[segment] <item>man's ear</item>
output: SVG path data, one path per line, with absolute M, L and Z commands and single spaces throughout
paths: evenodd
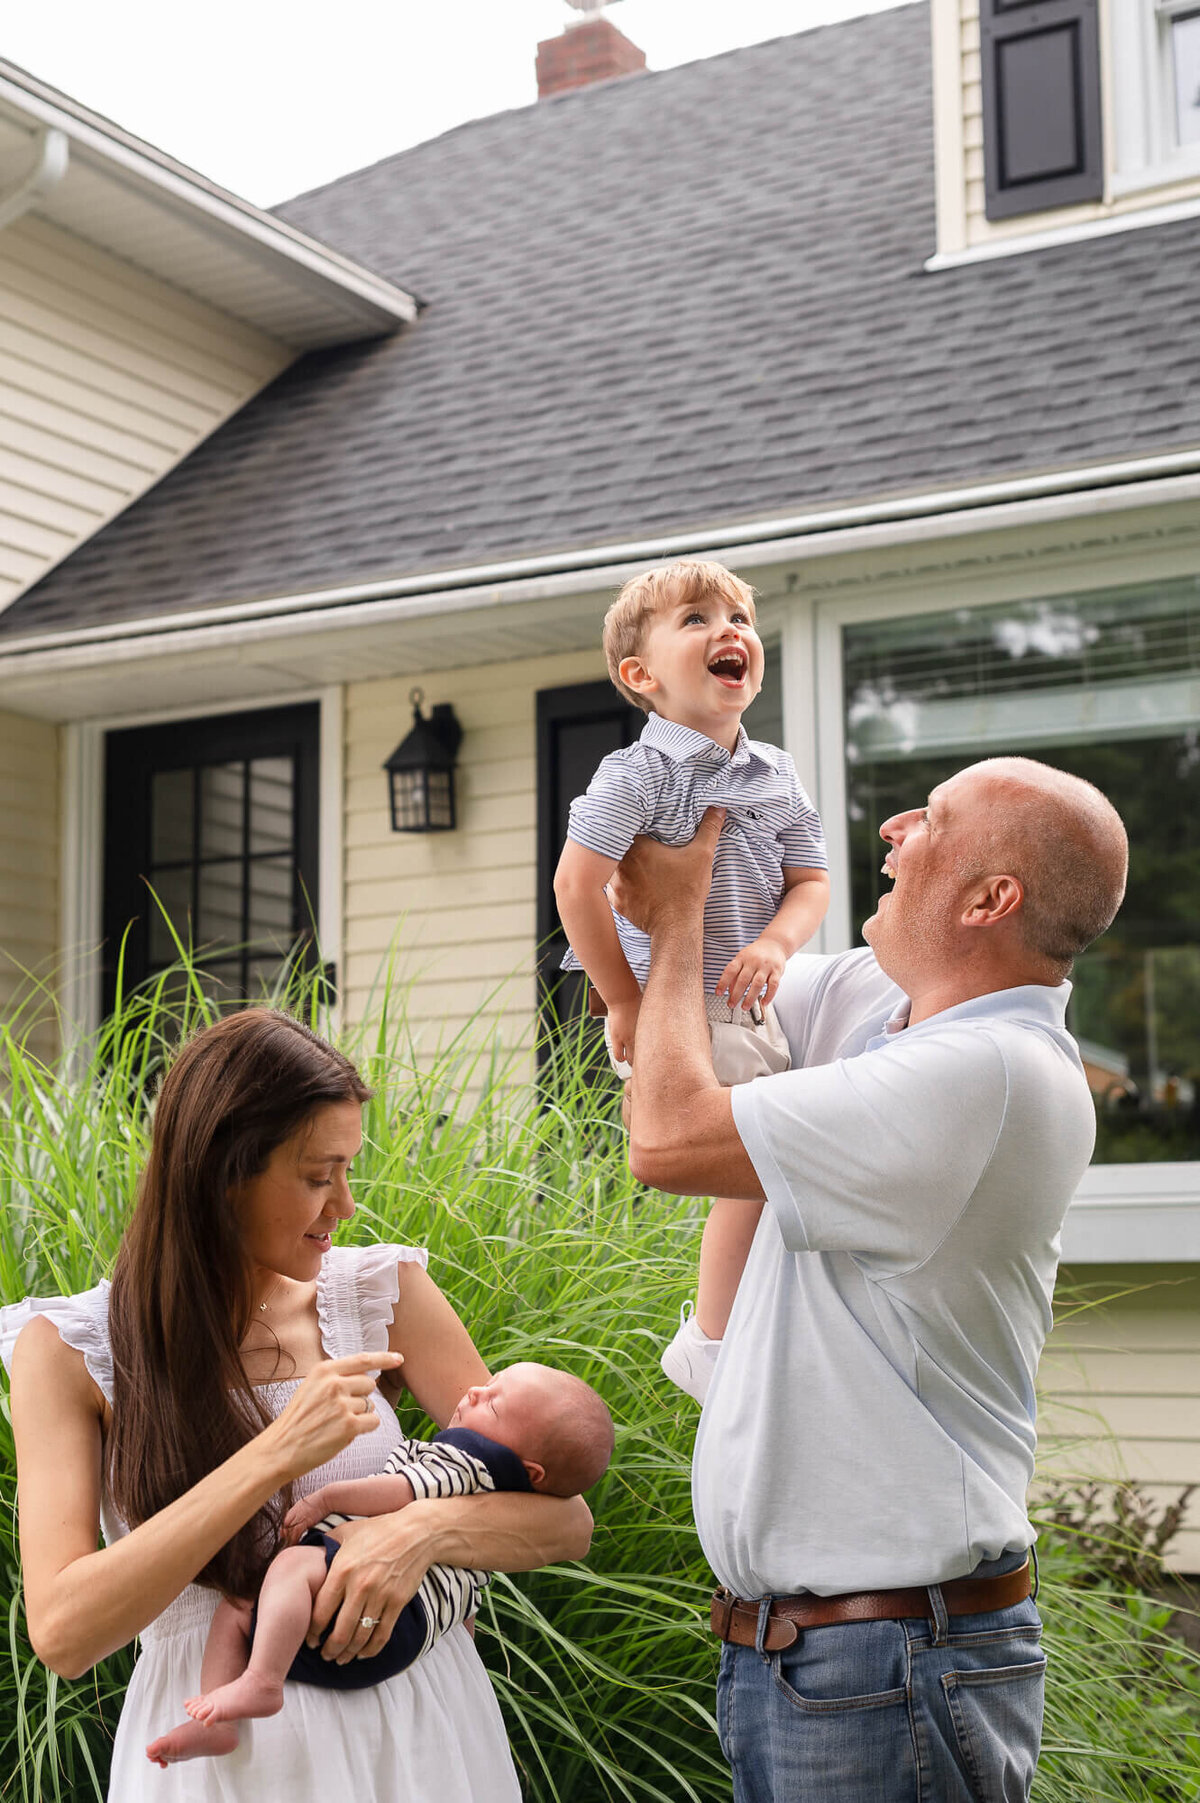
M 522 1461 L 532 1487 L 536 1491 L 545 1481 L 545 1466 L 538 1462 L 529 1460 Z
M 970 895 L 962 916 L 964 926 L 985 927 L 995 925 L 1013 916 L 1023 904 L 1024 890 L 1021 880 L 1010 875 L 1001 875 L 983 879 L 980 886 Z
M 658 679 L 653 676 L 640 657 L 635 654 L 621 660 L 618 666 L 618 673 L 622 682 L 635 693 L 650 695 L 659 688 Z

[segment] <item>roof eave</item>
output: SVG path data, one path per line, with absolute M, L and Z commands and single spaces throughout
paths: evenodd
M 319 295 L 326 324 L 295 345 L 300 350 L 393 332 L 415 320 L 419 309 L 416 297 L 233 194 L 12 65 L 0 60 L 0 110 L 27 122 L 32 130 L 57 129 L 68 138 L 72 161 L 143 197 L 147 204 L 166 208 L 207 235 L 249 251 L 278 278 L 299 288 L 310 302 Z M 270 332 L 270 317 L 250 321 Z M 228 310 L 250 318 L 243 306 L 231 305 Z M 172 281 L 169 267 L 151 271 Z
M 369 620 L 374 624 L 559 597 L 585 585 L 591 590 L 617 584 L 650 561 L 702 554 L 727 558 L 747 567 L 960 536 L 987 529 L 1016 528 L 1073 517 L 1200 499 L 1200 448 L 1139 459 L 1046 472 L 951 490 L 938 490 L 740 524 L 689 528 L 641 540 L 604 544 L 189 611 L 27 636 L 0 643 L 0 676 L 69 666 L 77 657 L 102 658 L 107 645 L 125 661 L 134 649 L 146 657 L 178 649 L 182 643 L 212 646 L 251 642 L 298 631 L 309 633 Z

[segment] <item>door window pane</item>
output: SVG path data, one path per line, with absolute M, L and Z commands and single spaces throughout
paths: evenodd
M 1079 1041 L 1097 1110 L 1099 1162 L 1200 1159 L 1200 582 L 1187 582 L 857 626 L 844 632 L 847 774 L 855 926 L 872 913 L 883 884 L 878 826 L 888 815 L 921 803 L 932 787 L 980 756 L 1027 754 L 1092 781 L 1115 803 L 1129 830 L 1131 859 L 1127 899 L 1110 932 L 1076 962 L 1068 1021 Z
M 257 948 L 268 945 L 286 949 L 293 937 L 293 875 L 290 860 L 252 860 L 249 865 L 249 914 L 246 933 L 247 940 Z
M 249 850 L 251 854 L 289 851 L 293 838 L 293 766 L 290 758 L 259 758 L 251 761 L 249 767 Z
M 194 771 L 190 768 L 154 772 L 151 790 L 151 857 L 155 867 L 167 863 L 190 861 L 193 854 L 193 801 Z
M 243 866 L 240 860 L 227 860 L 201 865 L 198 872 L 198 917 L 196 933 L 197 944 L 210 950 L 239 945 L 244 938 L 242 914 L 242 892 Z
M 189 866 L 151 872 L 153 896 L 149 898 L 149 950 L 151 965 L 160 967 L 174 961 L 179 954 L 171 928 L 185 947 L 189 944 L 191 933 L 192 872 Z
M 205 766 L 200 771 L 200 857 L 207 858 L 240 856 L 243 848 L 243 811 L 244 765 L 240 762 Z

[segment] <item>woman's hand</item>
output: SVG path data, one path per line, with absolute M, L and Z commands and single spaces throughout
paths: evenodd
M 286 1465 L 289 1479 L 300 1477 L 331 1460 L 358 1436 L 376 1431 L 381 1421 L 371 1400 L 378 1372 L 396 1370 L 403 1361 L 402 1353 L 388 1350 L 362 1352 L 322 1362 L 311 1370 L 280 1415 L 263 1432 L 263 1439 L 271 1439 Z
M 378 1653 L 389 1638 L 401 1609 L 413 1597 L 430 1566 L 436 1563 L 492 1571 L 529 1571 L 561 1559 L 584 1558 L 591 1538 L 592 1517 L 582 1497 L 562 1498 L 496 1491 L 489 1494 L 416 1500 L 397 1514 L 355 1521 L 336 1531 L 342 1545 L 313 1604 L 308 1640 L 313 1645 L 330 1622 L 335 1624 L 321 1650 L 324 1657 L 342 1662 Z
M 439 1517 L 427 1513 L 447 1506 L 443 1499 L 418 1501 L 396 1514 L 346 1523 L 335 1535 L 343 1544 L 314 1602 L 307 1643 L 315 1647 L 327 1624 L 337 1619 L 322 1649 L 322 1656 L 339 1664 L 378 1653 L 389 1639 L 401 1611 L 417 1591 L 433 1559 L 430 1530 Z M 363 1626 L 364 1618 L 374 1625 Z

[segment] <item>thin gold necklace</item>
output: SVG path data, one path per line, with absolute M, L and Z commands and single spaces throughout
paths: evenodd
M 271 1299 L 283 1280 L 282 1274 L 279 1274 L 267 1295 L 258 1305 L 259 1312 L 265 1312 Z

